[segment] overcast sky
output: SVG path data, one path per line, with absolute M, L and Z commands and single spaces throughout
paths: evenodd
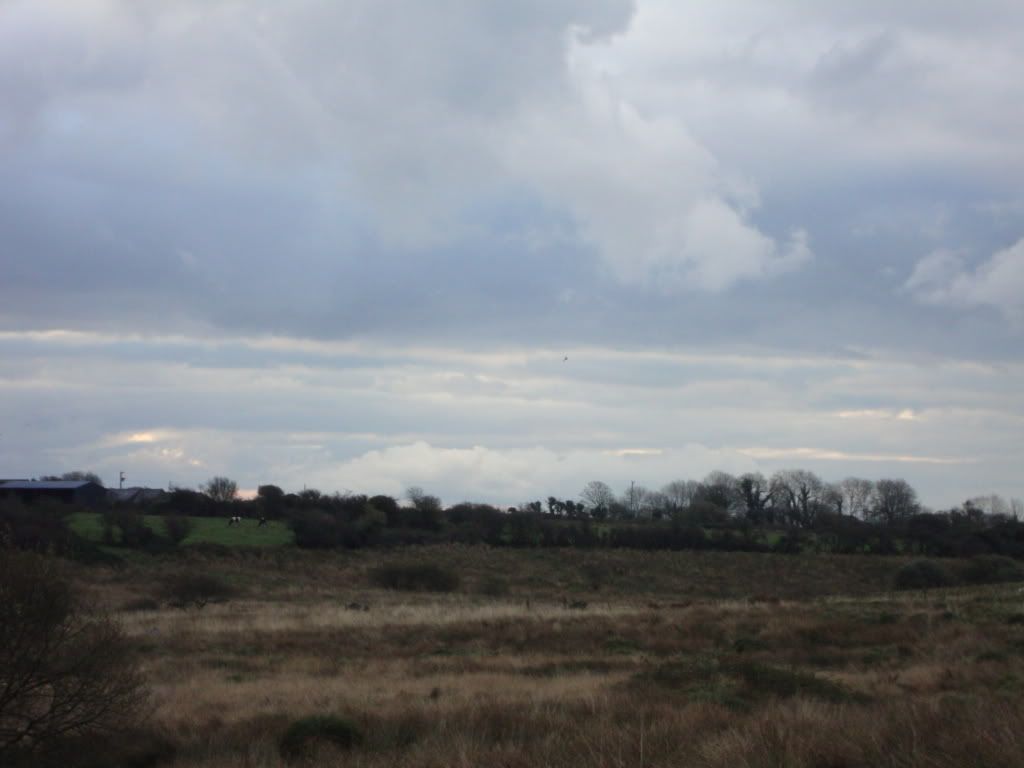
M 635 0 L 434 0 L 0 0 L 0 478 L 94 469 L 109 484 L 192 486 L 225 474 L 248 490 L 268 481 L 286 488 L 395 494 L 415 484 L 451 503 L 466 499 L 511 504 L 551 495 L 574 498 L 589 480 L 653 486 L 710 472 L 808 468 L 827 479 L 905 477 L 934 508 L 987 492 L 1024 497 L 1024 4 L 1014 1 L 861 0 L 857 3 Z

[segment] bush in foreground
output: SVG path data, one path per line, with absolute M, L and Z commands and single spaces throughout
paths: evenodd
M 171 541 L 176 545 L 180 545 L 194 530 L 195 526 L 193 520 L 183 515 L 170 515 L 164 518 L 164 525 L 167 537 Z
M 40 765 L 70 742 L 89 744 L 89 740 L 133 726 L 145 711 L 146 691 L 131 654 L 129 641 L 113 621 L 82 612 L 56 561 L 34 554 L 0 550 L 0 765 Z
M 68 529 L 66 511 L 53 504 L 45 503 L 27 506 L 14 499 L 0 500 L 0 547 L 7 546 L 17 549 L 66 555 L 72 551 L 73 537 Z
M 945 568 L 930 560 L 917 560 L 906 564 L 897 571 L 895 578 L 895 588 L 901 590 L 941 588 L 953 585 L 954 581 L 951 575 Z
M 355 725 L 339 717 L 330 715 L 320 715 L 303 718 L 293 722 L 287 729 L 280 740 L 280 752 L 286 759 L 296 759 L 307 755 L 318 745 L 330 745 L 336 748 L 349 749 L 362 743 L 362 735 Z
M 1019 562 L 1008 557 L 996 555 L 982 555 L 971 558 L 963 572 L 963 579 L 970 584 L 991 584 L 1020 581 L 1024 581 L 1024 567 Z

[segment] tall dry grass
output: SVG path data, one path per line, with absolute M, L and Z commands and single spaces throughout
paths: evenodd
M 1019 735 L 1024 731 L 1024 595 L 1008 586 L 913 593 L 866 592 L 867 576 L 844 593 L 845 577 L 832 576 L 835 592 L 820 596 L 821 586 L 740 593 L 754 561 L 717 559 L 665 558 L 672 575 L 653 575 L 647 555 L 612 553 L 602 564 L 629 569 L 596 589 L 584 590 L 586 557 L 571 567 L 525 553 L 520 561 L 501 552 L 509 594 L 494 599 L 475 589 L 486 575 L 473 548 L 442 548 L 464 572 L 460 592 L 443 595 L 405 594 L 373 588 L 366 575 L 386 557 L 423 558 L 424 552 L 313 558 L 268 575 L 268 560 L 197 560 L 189 566 L 212 569 L 244 593 L 242 599 L 197 610 L 123 610 L 115 614 L 140 649 L 156 707 L 155 726 L 176 749 L 175 768 L 284 766 L 278 743 L 291 723 L 308 716 L 333 716 L 351 722 L 363 738 L 348 751 L 325 744 L 303 759 L 307 765 L 413 766 L 751 766 L 1024 766 Z M 176 564 L 172 559 L 125 572 L 83 571 L 79 577 L 99 600 L 116 609 L 142 599 Z M 754 571 L 775 570 L 782 585 L 815 575 L 820 564 L 779 556 L 774 563 L 757 563 Z M 847 564 L 871 575 L 892 563 Z M 697 571 L 727 583 L 692 586 Z M 586 599 L 586 609 L 569 609 L 570 597 Z

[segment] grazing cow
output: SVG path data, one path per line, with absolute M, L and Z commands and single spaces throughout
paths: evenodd
M 267 524 L 267 520 L 265 516 L 261 516 L 259 519 L 258 523 L 258 527 L 262 527 Z
M 228 521 L 228 526 L 239 525 L 241 524 L 242 520 L 240 516 L 235 515 L 230 517 Z

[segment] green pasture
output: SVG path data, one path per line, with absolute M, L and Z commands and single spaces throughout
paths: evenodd
M 240 525 L 229 526 L 226 518 L 190 517 L 193 529 L 182 545 L 203 544 L 214 544 L 244 547 L 277 547 L 291 545 L 294 540 L 293 532 L 282 522 L 270 520 L 264 527 L 258 527 L 257 520 L 244 518 Z M 102 543 L 104 527 L 101 513 L 77 512 L 69 516 L 69 525 L 74 532 L 91 542 Z M 146 515 L 142 517 L 146 525 L 161 535 L 165 535 L 164 516 Z

